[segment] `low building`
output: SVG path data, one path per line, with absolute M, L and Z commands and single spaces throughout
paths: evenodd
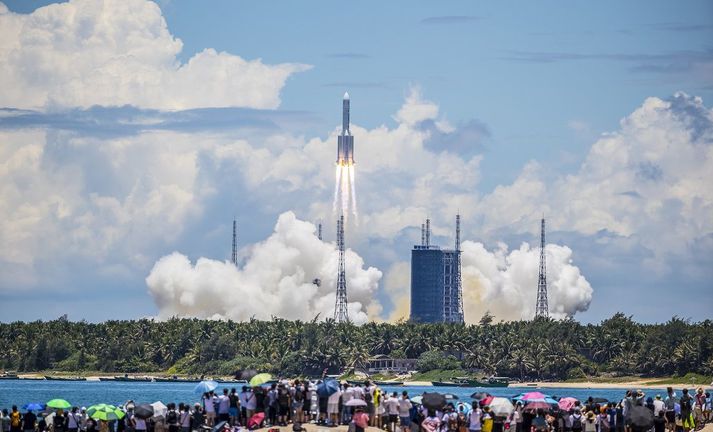
M 415 370 L 417 359 L 401 359 L 393 358 L 383 355 L 379 355 L 369 359 L 366 363 L 366 371 L 371 374 L 376 373 L 400 374 Z

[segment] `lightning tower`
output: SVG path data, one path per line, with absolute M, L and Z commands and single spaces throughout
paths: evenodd
M 235 219 L 233 221 L 232 248 L 232 252 L 231 261 L 237 268 L 238 263 L 237 260 L 237 223 Z
M 546 276 L 546 265 L 545 242 L 545 220 L 544 216 L 541 220 L 541 232 L 540 255 L 539 275 L 538 280 L 537 300 L 535 318 L 542 317 L 546 318 L 549 317 L 547 285 Z
M 349 321 L 347 305 L 348 305 L 347 296 L 347 290 L 345 270 L 345 252 L 344 229 L 344 216 L 342 214 L 337 221 L 337 246 L 339 253 L 339 259 L 337 281 L 334 320 L 339 323 Z
M 456 281 L 456 287 L 455 291 L 457 312 L 453 318 L 455 322 L 463 323 L 464 321 L 463 299 L 462 288 L 462 278 L 461 274 L 462 268 L 460 242 L 460 214 L 456 214 L 456 231 L 455 244 L 456 264 L 455 262 L 456 269 L 456 273 L 455 277 Z

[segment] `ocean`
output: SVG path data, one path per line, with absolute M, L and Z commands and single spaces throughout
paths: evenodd
M 194 393 L 195 383 L 138 382 L 81 381 L 74 382 L 38 380 L 0 380 L 0 408 L 10 408 L 13 404 L 19 406 L 32 402 L 45 403 L 54 398 L 62 398 L 79 407 L 102 403 L 120 405 L 130 400 L 140 403 L 150 403 L 156 401 L 194 403 L 199 401 L 199 395 Z M 582 400 L 590 396 L 604 398 L 608 400 L 620 400 L 626 391 L 622 389 L 601 389 L 563 388 L 539 389 L 532 387 L 486 388 L 456 387 L 422 387 L 416 386 L 394 387 L 383 386 L 389 392 L 395 391 L 400 393 L 405 389 L 412 397 L 425 392 L 437 392 L 454 394 L 462 400 L 469 401 L 472 393 L 479 391 L 485 391 L 497 396 L 511 397 L 526 391 L 541 391 L 546 394 L 558 397 L 570 396 Z M 665 395 L 665 389 L 645 389 L 646 396 Z M 219 391 L 231 385 L 218 386 Z

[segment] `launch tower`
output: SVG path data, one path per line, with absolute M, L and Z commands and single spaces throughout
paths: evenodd
M 541 220 L 541 233 L 540 256 L 538 283 L 537 298 L 535 318 L 542 317 L 546 318 L 549 317 L 547 285 L 546 276 L 546 265 L 545 242 L 545 220 L 543 216 Z
M 337 246 L 339 254 L 338 274 L 337 277 L 336 296 L 334 320 L 339 323 L 349 321 L 348 314 L 347 288 L 345 270 L 345 253 L 344 230 L 344 216 L 342 214 L 337 221 Z

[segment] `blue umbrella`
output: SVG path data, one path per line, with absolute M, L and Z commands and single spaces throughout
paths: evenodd
M 210 380 L 206 380 L 208 381 L 201 381 L 194 389 L 194 393 L 201 394 L 209 392 L 214 390 L 218 387 L 218 383 L 214 381 Z
M 335 393 L 339 390 L 339 384 L 336 380 L 332 379 L 328 379 L 320 383 L 317 387 L 317 391 L 318 395 L 325 397 L 329 397 L 331 395 Z
M 45 409 L 45 405 L 40 403 L 32 402 L 34 403 L 29 403 L 22 406 L 23 409 L 30 411 L 41 411 Z

